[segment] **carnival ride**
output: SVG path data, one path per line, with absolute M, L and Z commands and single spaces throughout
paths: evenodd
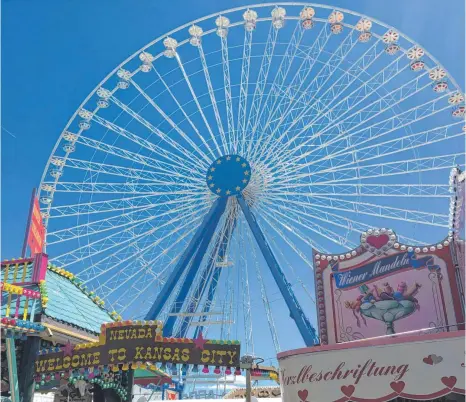
M 164 320 L 164 336 L 197 336 L 201 331 L 221 340 L 240 339 L 245 353 L 272 356 L 284 346 L 295 346 L 294 338 L 300 335 L 307 346 L 317 343 L 314 292 L 309 281 L 313 249 L 342 252 L 333 258 L 344 261 L 359 242 L 360 233 L 372 227 L 392 227 L 407 244 L 429 243 L 438 239 L 438 232 L 449 228 L 448 204 L 451 190 L 443 180 L 453 166 L 464 165 L 464 97 L 458 85 L 434 57 L 399 31 L 367 16 L 329 6 L 295 2 L 235 8 L 194 20 L 158 37 L 119 65 L 93 90 L 70 119 L 51 154 L 43 174 L 40 190 L 41 211 L 47 228 L 46 247 L 53 263 L 76 273 L 124 317 Z

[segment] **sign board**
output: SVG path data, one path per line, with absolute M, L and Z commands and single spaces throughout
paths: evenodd
M 407 337 L 390 336 L 371 340 L 357 341 L 344 344 L 307 348 L 294 351 L 284 352 L 278 355 L 280 370 L 280 379 L 282 390 L 282 401 L 287 402 L 329 402 L 333 401 L 376 402 L 390 401 L 399 398 L 422 400 L 431 400 L 452 393 L 465 394 L 465 359 L 464 330 L 451 333 L 441 333 Z
M 70 344 L 58 351 L 52 350 L 38 355 L 35 365 L 36 374 L 68 371 L 74 369 L 90 367 L 111 366 L 136 362 L 166 363 L 238 367 L 240 363 L 240 347 L 239 342 L 228 342 L 207 340 L 202 337 L 202 332 L 196 339 L 180 338 L 165 338 L 161 336 L 162 327 L 160 322 L 150 325 L 146 322 L 140 324 L 126 323 L 113 323 L 105 327 L 98 342 L 80 345 L 73 348 Z
M 281 398 L 281 390 L 278 386 L 276 387 L 255 387 L 251 389 L 251 396 L 258 398 Z M 245 387 L 240 389 L 236 389 L 225 395 L 225 399 L 246 399 L 246 391 Z
M 37 197 L 34 197 L 33 203 L 31 211 L 28 239 L 27 241 L 31 251 L 31 256 L 42 252 L 44 244 L 45 232 L 45 228 L 43 224 L 42 217 L 40 213 L 39 201 L 38 201 Z
M 413 247 L 398 243 L 396 235 L 393 231 L 384 229 L 374 229 L 362 234 L 361 246 L 344 255 L 329 256 L 314 252 L 316 294 L 318 303 L 319 331 L 322 344 L 331 344 L 423 329 L 436 332 L 457 329 L 455 324 L 464 322 L 450 247 L 450 242 L 445 240 L 440 243 L 423 247 Z

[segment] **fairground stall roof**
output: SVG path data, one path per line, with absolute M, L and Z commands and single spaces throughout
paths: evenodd
M 7 260 L 1 262 L 1 275 L 2 297 L 1 316 L 6 318 L 15 316 L 20 319 L 25 311 L 30 313 L 32 308 L 35 308 L 34 314 L 41 314 L 41 322 L 57 323 L 61 326 L 65 325 L 94 335 L 99 334 L 102 323 L 113 321 L 120 318 L 116 313 L 107 311 L 104 306 L 104 301 L 93 293 L 88 291 L 82 282 L 74 275 L 63 269 L 47 264 L 42 275 L 37 275 L 34 265 L 39 260 L 32 258 Z M 38 291 L 40 295 L 40 302 L 37 304 L 36 297 Z

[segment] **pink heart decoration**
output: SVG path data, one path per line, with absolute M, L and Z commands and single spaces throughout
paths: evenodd
M 303 390 L 298 391 L 298 396 L 302 401 L 306 401 L 306 400 L 308 396 L 308 390 L 305 389 Z
M 343 394 L 349 398 L 350 397 L 351 397 L 355 390 L 355 387 L 353 385 L 350 385 L 346 386 L 341 386 L 341 390 Z
M 389 242 L 389 236 L 385 234 L 380 234 L 382 235 L 376 236 L 372 235 L 367 237 L 366 242 L 368 244 L 377 249 L 381 248 Z
M 431 365 L 433 365 L 432 355 L 428 355 L 430 356 L 423 358 L 423 362 L 426 364 Z
M 390 387 L 396 392 L 399 394 L 402 392 L 405 386 L 405 382 L 401 381 L 397 381 L 399 382 L 392 382 L 390 383 Z
M 441 380 L 444 385 L 450 388 L 453 388 L 457 381 L 457 379 L 455 376 L 451 376 L 449 377 L 442 377 Z

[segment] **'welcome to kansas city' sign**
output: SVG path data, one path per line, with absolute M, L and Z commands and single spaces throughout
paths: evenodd
M 196 339 L 180 338 L 165 338 L 161 336 L 161 324 L 155 321 L 155 324 L 144 322 L 137 324 L 130 322 L 123 323 L 115 323 L 105 326 L 98 342 L 73 346 L 69 344 L 57 351 L 53 349 L 39 354 L 35 364 L 36 373 L 49 373 L 89 367 L 108 366 L 138 362 L 187 364 L 235 367 L 239 366 L 240 350 L 239 341 L 223 341 L 207 340 L 202 337 L 202 332 Z

